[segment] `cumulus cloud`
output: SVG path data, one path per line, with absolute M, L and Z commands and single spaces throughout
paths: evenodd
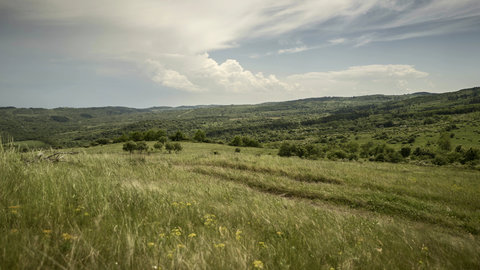
M 165 55 L 157 57 L 156 60 L 149 59 L 146 63 L 150 68 L 150 73 L 153 80 L 166 86 L 185 91 L 190 91 L 238 93 L 243 93 L 281 91 L 289 90 L 290 86 L 286 83 L 282 82 L 273 75 L 266 76 L 261 73 L 253 73 L 243 68 L 237 60 L 229 59 L 220 64 L 205 54 L 199 55 Z M 182 70 L 181 74 L 175 70 Z

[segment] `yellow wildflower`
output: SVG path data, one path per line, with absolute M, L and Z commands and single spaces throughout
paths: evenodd
M 265 248 L 266 247 L 265 242 L 261 242 L 263 241 L 259 242 L 258 241 L 259 246 L 263 248 Z
M 263 269 L 264 265 L 262 261 L 258 260 L 254 260 L 253 263 L 253 267 L 259 269 Z
M 164 238 L 165 237 L 165 233 L 160 233 L 159 236 L 160 238 Z
M 181 249 L 179 248 L 185 248 L 187 247 L 183 244 L 178 244 L 177 247 L 177 248 Z
M 192 205 L 189 201 L 188 203 L 187 201 L 186 206 L 191 206 Z
M 225 244 L 224 243 L 218 243 L 220 244 L 215 244 L 213 245 L 217 248 L 224 248 L 225 246 Z
M 177 227 L 177 228 L 172 229 L 171 234 L 176 236 L 180 236 L 182 233 L 181 234 L 181 229 Z
M 167 257 L 171 259 L 173 258 L 173 252 L 168 252 Z
M 279 236 L 282 236 L 283 234 L 283 232 L 279 231 L 278 231 L 275 233 Z
M 49 229 L 48 229 L 44 229 L 43 232 L 45 234 L 49 234 L 53 231 Z
M 156 245 L 155 244 L 154 242 L 148 242 L 147 245 L 148 247 L 152 247 Z
M 222 226 L 219 226 L 218 228 L 219 232 L 222 236 L 227 232 L 227 228 Z
M 188 236 L 188 238 L 193 238 L 197 236 L 195 233 L 190 233 Z
M 204 217 L 204 225 L 209 226 L 214 226 L 216 223 L 216 216 L 212 214 L 206 214 Z
M 89 216 L 89 214 L 90 213 L 86 212 L 85 211 L 84 216 Z
M 62 238 L 66 241 L 70 240 L 74 238 L 74 236 L 73 236 L 68 233 L 63 233 L 62 236 Z
M 236 234 L 236 240 L 240 240 L 241 238 L 242 231 L 241 230 L 237 230 L 235 236 Z

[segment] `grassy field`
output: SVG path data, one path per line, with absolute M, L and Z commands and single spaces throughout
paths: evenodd
M 480 269 L 480 175 L 479 171 L 452 167 L 431 167 L 389 163 L 317 161 L 278 157 L 275 149 L 242 148 L 240 153 L 235 153 L 235 147 L 215 144 L 183 143 L 184 150 L 176 155 L 162 152 L 148 154 L 130 154 L 123 152 L 120 144 L 60 151 L 79 153 L 64 155 L 60 162 L 50 162 L 38 157 L 38 152 L 19 153 L 12 150 L 0 150 L 0 269 L 285 269 Z

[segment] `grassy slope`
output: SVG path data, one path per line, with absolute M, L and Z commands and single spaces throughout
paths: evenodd
M 344 269 L 425 268 L 478 269 L 480 265 L 480 198 L 480 177 L 479 172 L 461 169 L 422 167 L 400 164 L 315 161 L 277 157 L 272 150 L 242 148 L 242 153 L 234 153 L 234 148 L 220 145 L 185 143 L 183 152 L 176 154 L 131 155 L 122 153 L 120 144 L 86 149 L 77 155 L 67 155 L 62 163 L 26 162 L 34 159 L 35 153 L 20 154 L 11 152 L 0 152 L 0 269 L 29 268 L 121 268 L 150 269 L 154 266 L 166 269 L 245 269 L 254 268 L 254 261 L 259 260 L 267 269 Z

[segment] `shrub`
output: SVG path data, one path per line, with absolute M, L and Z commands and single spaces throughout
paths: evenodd
M 183 148 L 181 144 L 177 142 L 178 143 L 174 143 L 173 146 L 173 150 L 177 153 L 183 150 Z
M 197 130 L 193 137 L 193 140 L 199 142 L 205 142 L 206 140 L 206 135 L 204 131 L 202 130 Z
M 433 159 L 432 163 L 436 165 L 440 166 L 448 164 L 448 160 L 447 157 L 439 155 L 438 155 Z
M 165 143 L 157 142 L 154 144 L 154 148 L 160 150 L 163 148 L 164 144 Z
M 411 152 L 411 148 L 409 147 L 402 147 L 400 151 L 400 154 L 403 155 L 401 156 L 405 158 L 409 156 L 410 156 Z
M 231 146 L 242 146 L 243 144 L 242 138 L 239 136 L 235 136 L 231 142 L 230 143 Z
M 165 145 L 166 152 L 167 150 L 169 154 L 170 153 L 171 153 L 174 149 L 173 143 L 167 142 Z
M 168 141 L 166 140 L 168 140 L 166 136 L 161 136 L 158 138 L 158 142 L 164 144 Z
M 180 131 L 177 131 L 175 134 L 170 136 L 170 139 L 173 141 L 179 141 L 186 140 L 186 138 L 184 134 Z
M 450 137 L 447 133 L 442 133 L 439 138 L 437 143 L 440 150 L 445 151 L 449 151 L 451 150 L 451 146 Z
M 386 161 L 390 162 L 395 163 L 401 162 L 403 160 L 403 156 L 398 152 L 392 151 L 394 152 L 388 152 L 387 156 L 386 157 Z
M 284 142 L 280 147 L 278 154 L 279 156 L 288 157 L 295 155 L 295 147 L 294 145 L 287 142 Z
M 232 146 L 251 147 L 261 147 L 261 144 L 256 140 L 249 137 L 243 136 L 244 137 L 236 136 L 235 136 L 231 142 L 228 144 Z
M 471 148 L 465 152 L 462 160 L 462 164 L 480 159 L 480 151 L 477 149 Z

